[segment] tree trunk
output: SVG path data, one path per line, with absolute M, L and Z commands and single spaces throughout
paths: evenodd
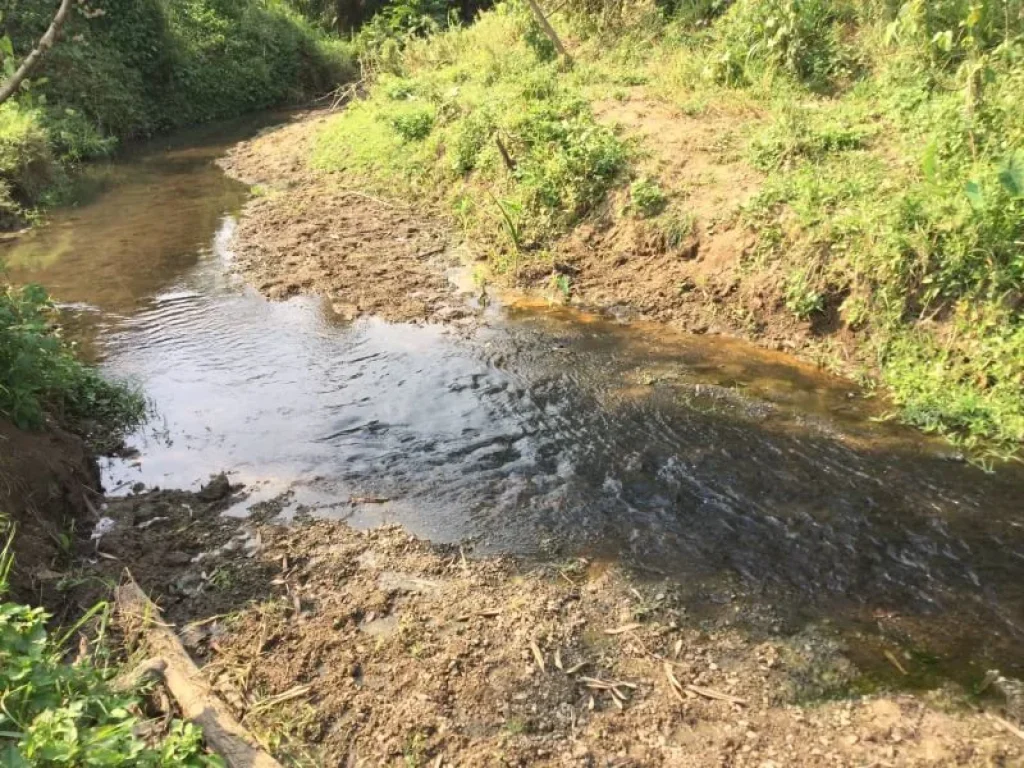
M 0 86 L 0 104 L 2 104 L 15 94 L 21 85 L 45 54 L 55 43 L 58 35 L 69 14 L 72 4 L 72 0 L 61 0 L 61 3 L 49 27 L 41 38 L 38 44 L 26 57 L 22 63 L 7 82 Z
M 567 60 L 569 57 L 562 43 L 557 34 L 547 19 L 539 5 L 537 0 L 527 0 L 528 3 L 533 13 L 545 34 L 551 41 L 560 57 Z

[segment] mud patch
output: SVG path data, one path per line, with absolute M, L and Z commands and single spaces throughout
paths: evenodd
M 503 558 L 471 559 L 457 546 L 431 546 L 393 525 L 363 532 L 335 522 L 309 521 L 291 527 L 219 517 L 218 504 L 190 494 L 154 493 L 112 502 L 108 510 L 120 532 L 100 542 L 106 554 L 133 568 L 203 666 L 203 672 L 244 723 L 285 761 L 315 765 L 760 766 L 961 765 L 1013 764 L 1024 755 L 1023 746 L 991 720 L 962 706 L 963 696 L 946 690 L 929 701 L 905 695 L 858 695 L 859 674 L 825 626 L 786 630 L 772 611 L 744 609 L 724 595 L 705 595 L 668 582 L 640 582 L 615 567 L 574 560 L 551 565 Z M 110 573 L 115 562 L 105 558 L 94 566 Z M 187 597 L 175 593 L 182 583 L 189 585 Z
M 257 197 L 245 207 L 232 243 L 237 271 L 269 298 L 282 299 L 300 293 L 325 295 L 338 315 L 349 320 L 365 313 L 396 321 L 451 319 L 466 313 L 444 274 L 454 261 L 449 235 L 443 227 L 406 207 L 342 187 L 339 178 L 311 171 L 306 165 L 315 131 L 324 118 L 313 112 L 237 146 L 221 164 L 229 175 L 256 186 Z

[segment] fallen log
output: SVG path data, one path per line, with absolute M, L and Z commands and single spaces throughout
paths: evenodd
M 148 669 L 158 669 L 168 689 L 180 708 L 184 717 L 201 727 L 206 743 L 225 760 L 228 768 L 282 768 L 279 762 L 266 753 L 249 733 L 234 717 L 212 690 L 174 632 L 162 621 L 158 607 L 150 600 L 128 573 L 125 582 L 117 588 L 115 594 L 116 604 L 127 630 L 137 632 L 149 651 L 149 655 L 158 662 L 149 662 Z

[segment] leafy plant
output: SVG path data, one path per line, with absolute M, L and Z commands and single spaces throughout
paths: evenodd
M 393 193 L 446 201 L 464 226 L 493 244 L 496 231 L 507 234 L 496 243 L 496 257 L 500 262 L 510 249 L 517 254 L 558 235 L 595 207 L 627 164 L 627 149 L 611 129 L 597 122 L 589 105 L 565 79 L 555 63 L 540 57 L 523 37 L 532 17 L 515 6 L 502 6 L 470 27 L 452 26 L 429 37 L 405 40 L 388 74 L 371 86 L 369 96 L 332 119 L 318 138 L 313 163 L 328 170 L 346 169 Z M 468 200 L 484 198 L 493 193 L 501 206 L 468 204 Z
M 802 270 L 797 270 L 790 275 L 786 283 L 785 296 L 786 307 L 799 318 L 806 319 L 824 308 L 824 295 L 813 286 L 806 271 Z
M 841 42 L 840 25 L 852 16 L 852 5 L 846 1 L 818 0 L 737 0 L 716 25 L 717 47 L 711 70 L 717 80 L 731 84 L 746 84 L 756 79 L 759 73 L 779 71 L 816 88 L 824 87 L 849 66 Z
M 110 673 L 88 659 L 74 664 L 63 663 L 65 641 L 73 632 L 56 639 L 45 628 L 50 617 L 42 609 L 2 601 L 7 589 L 7 575 L 11 566 L 11 535 L 0 555 L 0 733 L 0 762 L 13 768 L 92 766 L 107 768 L 138 766 L 145 768 L 219 768 L 225 764 L 219 757 L 205 753 L 201 732 L 195 725 L 174 721 L 163 741 L 149 746 L 135 736 L 134 729 L 139 723 L 140 702 L 136 696 L 114 692 L 109 685 Z M 101 603 L 85 616 L 101 615 L 107 608 Z
M 657 215 L 665 209 L 667 202 L 667 197 L 657 182 L 646 177 L 642 177 L 633 182 L 630 187 L 630 205 L 632 210 L 641 217 L 652 217 Z
M 41 426 L 46 415 L 51 415 L 68 427 L 94 437 L 120 432 L 138 423 L 144 415 L 145 405 L 142 396 L 124 384 L 108 382 L 94 369 L 80 362 L 60 335 L 52 306 L 45 292 L 38 285 L 19 288 L 8 286 L 0 294 L 0 413 L 21 427 L 30 428 Z

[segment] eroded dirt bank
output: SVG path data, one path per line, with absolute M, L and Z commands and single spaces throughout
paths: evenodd
M 82 439 L 55 427 L 35 432 L 21 430 L 0 416 L 0 524 L 10 520 L 14 527 L 13 550 L 17 556 L 10 575 L 11 587 L 15 598 L 35 603 L 53 602 L 53 591 L 57 574 L 51 566 L 60 555 L 63 541 L 65 547 L 70 545 L 68 534 L 92 520 L 91 509 L 100 501 L 98 469 Z
M 666 107 L 640 98 L 596 104 L 597 117 L 629 137 L 645 138 L 652 149 L 644 167 L 672 180 L 673 194 L 687 201 L 689 234 L 672 244 L 656 226 L 621 212 L 628 202 L 621 191 L 555 244 L 552 259 L 525 259 L 516 275 L 516 286 L 561 301 L 564 297 L 552 294 L 552 276 L 568 275 L 574 304 L 627 318 L 660 321 L 690 332 L 727 334 L 754 340 L 770 348 L 809 353 L 820 347 L 819 328 L 784 310 L 782 276 L 768 274 L 754 285 L 739 279 L 755 238 L 738 219 L 739 207 L 759 189 L 760 175 L 734 156 L 728 142 L 735 125 L 726 117 L 713 121 L 684 118 Z M 315 135 L 330 117 L 313 111 L 236 146 L 221 163 L 229 175 L 254 186 L 257 197 L 247 205 L 233 240 L 237 270 L 265 295 L 276 299 L 307 292 L 326 296 L 341 315 L 375 314 L 391 320 L 451 319 L 466 314 L 465 305 L 454 299 L 444 269 L 459 264 L 452 247 L 454 235 L 425 210 L 364 194 L 341 175 L 320 173 L 308 167 Z
M 951 688 L 926 695 L 858 695 L 859 673 L 844 657 L 840 643 L 823 627 L 782 628 L 770 611 L 742 610 L 725 595 L 692 595 L 670 582 L 639 582 L 616 568 L 578 559 L 546 565 L 501 558 L 473 559 L 458 547 L 429 545 L 392 526 L 362 532 L 340 523 L 306 520 L 287 526 L 273 522 L 278 506 L 267 504 L 246 520 L 220 516 L 236 492 L 222 476 L 198 494 L 154 492 L 112 501 L 106 512 L 117 525 L 100 540 L 92 569 L 115 580 L 126 565 L 157 600 L 214 687 L 241 719 L 279 758 L 296 765 L 386 766 L 881 766 L 1018 765 L 1024 757 L 1024 743 L 978 706 L 1013 717 L 995 684 L 980 702 Z

